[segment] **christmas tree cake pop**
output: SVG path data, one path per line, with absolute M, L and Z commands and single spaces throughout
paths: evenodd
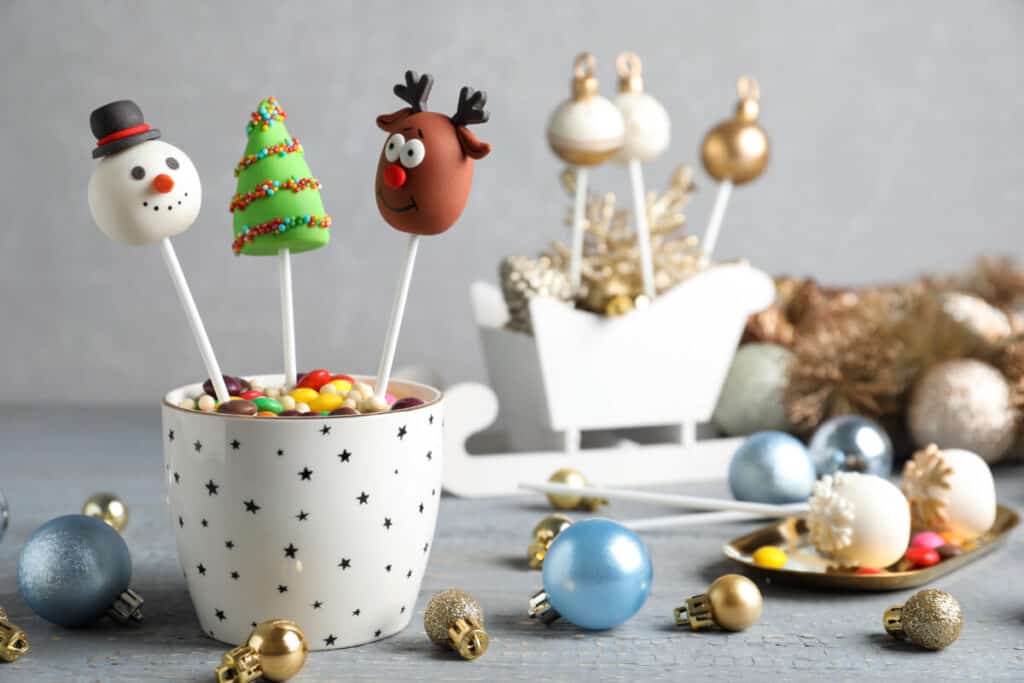
M 331 219 L 326 213 L 319 193 L 320 183 L 312 174 L 305 160 L 303 149 L 298 140 L 290 135 L 284 124 L 286 113 L 273 96 L 262 101 L 246 126 L 248 140 L 243 157 L 236 167 L 237 190 L 230 203 L 233 220 L 234 239 L 232 247 L 236 254 L 263 256 L 277 255 L 283 248 L 299 254 L 328 244 Z

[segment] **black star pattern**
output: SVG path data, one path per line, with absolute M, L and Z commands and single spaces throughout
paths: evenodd
M 406 577 L 407 579 L 412 577 L 413 573 L 413 572 L 410 568 L 407 572 Z
M 391 518 L 385 517 L 383 527 L 389 530 L 390 530 L 392 526 L 392 522 Z
M 428 461 L 432 461 L 432 451 L 428 451 L 426 454 L 426 458 Z
M 240 447 L 241 443 L 237 438 L 232 441 L 231 441 L 229 445 L 231 446 L 233 450 L 238 450 Z
M 394 474 L 397 475 L 399 474 L 399 470 L 397 468 L 394 470 Z
M 432 489 L 431 494 L 432 496 L 436 496 L 436 489 Z
M 346 449 L 341 452 L 343 453 L 338 454 L 340 461 L 346 463 L 350 461 L 351 456 L 351 452 Z
M 184 527 L 184 522 L 182 517 L 180 515 L 178 518 L 179 527 L 182 528 Z
M 329 634 L 329 636 L 323 639 L 326 646 L 333 646 L 337 639 L 333 634 Z
M 312 604 L 312 608 L 315 609 L 319 609 L 322 607 L 324 603 L 318 600 L 313 602 Z
M 310 514 L 310 513 L 300 510 L 300 511 L 296 516 L 297 520 L 301 522 L 301 521 L 305 521 L 309 518 Z
M 193 445 L 196 452 L 200 452 L 202 448 L 202 446 L 201 442 L 197 440 L 198 441 L 195 441 Z
M 277 591 L 281 594 L 288 592 L 288 587 L 284 585 L 278 585 L 277 587 Z
M 201 523 L 202 527 L 207 528 L 208 526 L 208 520 L 204 518 L 201 521 Z
M 406 606 L 402 605 L 400 610 L 400 614 L 404 614 L 404 613 L 406 610 Z
M 304 467 L 301 471 L 297 473 L 301 480 L 306 481 L 310 481 L 313 473 L 314 472 L 307 467 Z
M 175 483 L 180 483 L 180 475 L 176 470 L 173 475 Z
M 389 564 L 385 566 L 386 572 L 390 573 L 392 569 L 393 564 Z
M 215 610 L 215 614 L 217 619 L 222 622 L 226 620 L 226 616 L 224 611 L 217 609 L 219 610 Z
M 285 453 L 283 449 L 278 449 L 276 452 L 277 456 L 282 457 L 280 456 L 284 456 Z
M 429 424 L 431 424 L 431 426 L 434 422 L 434 416 L 431 414 L 429 417 Z
M 175 433 L 173 429 L 170 429 L 168 433 L 168 437 L 170 441 L 173 441 L 175 437 Z
M 399 428 L 397 436 L 398 440 L 404 440 L 404 438 L 407 434 L 407 427 L 408 426 L 404 425 Z
M 228 550 L 232 550 L 235 546 L 235 545 L 232 540 L 228 540 L 225 542 L 225 546 Z
M 201 563 L 197 565 L 197 570 L 199 574 L 205 576 L 207 570 L 204 565 Z
M 319 431 L 320 431 L 321 435 L 325 436 L 331 433 L 331 426 L 324 424 Z
M 215 482 L 211 479 L 205 486 L 208 492 L 209 497 L 218 494 L 219 485 L 215 484 Z
M 294 546 L 295 545 L 290 543 L 284 550 L 285 556 L 294 560 L 299 549 Z
M 367 504 L 369 499 L 369 495 L 364 492 L 361 492 L 360 496 L 357 497 L 357 501 L 358 500 L 360 504 Z
M 423 502 L 420 502 L 419 507 L 419 511 L 421 514 L 424 513 L 425 507 Z
M 357 608 L 357 609 L 352 612 L 352 615 L 355 616 L 360 616 L 361 612 L 361 610 Z
M 257 622 L 253 621 L 252 623 L 251 621 L 251 626 L 254 630 L 258 626 Z
M 248 501 L 244 502 L 247 512 L 250 512 L 255 515 L 257 511 L 262 508 L 255 503 L 253 498 Z
M 232 579 L 237 581 L 240 577 L 239 571 L 235 570 L 230 573 L 230 576 Z
M 343 570 L 348 570 L 351 566 L 351 560 L 348 558 L 342 558 L 338 566 Z
M 379 638 L 381 636 L 382 632 L 383 631 L 379 629 L 375 631 L 374 636 L 375 638 Z
M 428 552 L 430 543 L 425 543 L 423 547 L 423 551 L 424 553 Z

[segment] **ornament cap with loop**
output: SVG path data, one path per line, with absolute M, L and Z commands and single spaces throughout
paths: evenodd
M 582 52 L 575 57 L 573 71 L 573 79 L 571 83 L 572 99 L 577 100 L 584 100 L 599 94 L 599 85 L 595 73 L 596 59 L 590 52 Z
M 489 636 L 478 619 L 474 616 L 457 619 L 448 632 L 449 644 L 463 659 L 472 660 L 478 658 L 486 652 L 489 644 Z
M 258 653 L 251 647 L 247 645 L 241 645 L 223 655 L 222 662 L 215 670 L 218 683 L 251 683 L 261 678 L 263 674 Z
M 0 661 L 7 662 L 14 662 L 29 651 L 30 647 L 28 638 L 24 631 L 8 621 L 7 613 L 0 607 Z
M 639 57 L 634 53 L 629 50 L 619 54 L 616 60 L 616 66 L 619 77 L 618 88 L 620 93 L 640 93 L 644 92 L 644 82 L 642 76 L 642 63 Z
M 737 79 L 737 93 L 740 98 L 736 106 L 736 118 L 748 123 L 756 123 L 758 119 L 760 111 L 759 98 L 760 100 L 760 90 L 758 82 L 750 76 L 742 75 Z

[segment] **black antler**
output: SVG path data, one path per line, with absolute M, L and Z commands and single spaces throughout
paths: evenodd
M 410 69 L 405 72 L 405 84 L 396 84 L 393 90 L 396 96 L 411 105 L 414 112 L 421 112 L 426 110 L 426 105 L 433 83 L 433 78 L 428 74 L 419 75 Z
M 457 111 L 450 119 L 455 126 L 463 126 L 486 123 L 489 118 L 489 113 L 484 109 L 487 99 L 486 91 L 477 91 L 465 85 L 460 91 Z

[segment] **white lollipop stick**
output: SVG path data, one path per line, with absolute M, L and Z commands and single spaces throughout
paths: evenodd
M 384 345 L 378 369 L 375 393 L 381 400 L 386 400 L 387 386 L 389 384 L 401 326 L 412 274 L 418 249 L 419 235 L 411 234 L 408 241 L 404 261 L 400 275 Z
M 666 528 L 690 527 L 724 523 L 752 521 L 765 518 L 764 516 L 741 512 L 727 511 L 723 512 L 714 512 L 696 513 L 619 521 L 622 525 L 635 531 L 651 531 Z
M 297 368 L 294 315 L 290 251 L 287 247 L 279 250 L 279 262 L 281 313 L 282 337 L 283 346 L 285 386 L 290 387 L 295 386 L 297 382 Z
M 680 508 L 716 511 L 731 511 L 773 517 L 783 517 L 806 512 L 809 507 L 805 504 L 776 505 L 724 499 L 718 499 L 693 496 L 591 486 L 583 487 L 548 482 L 539 484 L 523 483 L 518 484 L 520 489 L 545 493 L 578 495 L 613 500 L 618 499 L 665 505 Z
M 571 287 L 574 293 L 581 288 L 582 269 L 582 260 L 584 236 L 584 216 L 587 192 L 588 172 L 585 167 L 576 167 L 576 182 L 574 204 L 571 249 L 569 274 Z
M 198 347 L 208 375 L 212 383 L 217 400 L 221 403 L 227 403 L 230 398 L 218 363 L 208 336 L 193 298 L 188 284 L 169 238 L 165 237 L 160 240 L 162 254 L 166 265 Z
M 710 263 L 712 254 L 715 248 L 733 185 L 732 181 L 725 180 L 720 183 L 716 198 L 702 244 L 703 254 L 703 260 L 705 264 Z
M 631 160 L 628 164 L 632 188 L 636 219 L 636 226 L 643 286 L 646 296 L 652 300 L 656 295 L 655 279 L 645 190 L 641 164 L 639 160 Z

